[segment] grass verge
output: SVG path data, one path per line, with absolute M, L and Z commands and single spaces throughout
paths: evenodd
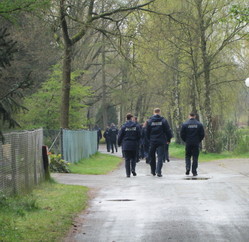
M 249 157 L 249 153 L 239 154 L 235 154 L 231 152 L 223 152 L 219 154 L 215 153 L 208 153 L 200 152 L 199 159 L 200 162 L 205 161 L 210 161 L 222 159 L 242 158 L 247 158 Z M 171 143 L 169 147 L 169 151 L 170 157 L 178 158 L 183 159 L 185 158 L 185 147 L 184 145 L 180 145 L 175 143 Z
M 70 164 L 70 170 L 72 173 L 81 174 L 90 174 L 94 175 L 107 174 L 107 173 L 112 171 L 118 167 L 122 160 L 120 157 L 118 157 L 106 154 L 97 153 L 97 154 L 91 156 L 90 158 L 84 159 L 79 162 L 74 164 Z
M 85 208 L 87 203 L 87 194 L 88 188 L 80 186 L 65 185 L 54 183 L 45 183 L 34 190 L 31 194 L 20 197 L 11 197 L 11 198 L 0 195 L 0 241 L 58 241 L 65 236 L 65 233 L 71 228 L 73 217 Z

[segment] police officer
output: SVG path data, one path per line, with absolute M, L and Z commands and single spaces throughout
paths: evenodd
M 110 139 L 109 130 L 109 126 L 107 126 L 105 131 L 103 135 L 104 139 L 105 137 L 106 144 L 107 152 L 110 152 Z
M 142 153 L 141 151 L 142 157 L 141 156 L 142 160 L 144 158 L 146 159 L 146 163 L 148 164 L 150 163 L 149 160 L 149 141 L 147 137 L 147 127 L 148 121 L 145 121 L 142 128 L 141 135 L 141 147 Z
M 183 124 L 181 128 L 180 135 L 182 139 L 186 144 L 185 149 L 185 153 L 186 171 L 186 175 L 189 175 L 191 168 L 191 156 L 193 160 L 192 165 L 192 170 L 193 176 L 197 176 L 198 159 L 199 153 L 199 146 L 205 135 L 204 129 L 202 123 L 196 120 L 196 114 L 191 112 L 189 115 L 189 120 L 184 123 Z
M 165 143 L 170 143 L 172 136 L 171 128 L 170 127 L 167 120 L 164 117 L 160 116 L 161 112 L 160 108 L 156 108 L 155 110 L 154 108 L 154 115 L 149 119 L 147 129 L 147 136 L 149 140 L 150 144 L 150 149 L 149 153 L 151 170 L 151 174 L 154 176 L 157 174 L 158 177 L 162 177 L 161 169 L 162 169 L 164 158 Z M 156 154 L 155 156 L 156 150 L 158 153 L 158 161 L 156 164 Z
M 109 131 L 110 140 L 110 144 L 112 151 L 113 154 L 114 152 L 114 146 L 117 153 L 118 150 L 117 147 L 117 140 L 118 130 L 114 124 L 112 123 L 110 128 Z
M 97 132 L 97 150 L 99 150 L 99 144 L 101 137 L 102 139 L 102 134 L 101 129 L 97 126 L 99 125 L 95 125 L 93 130 L 96 130 Z
M 136 158 L 137 156 L 136 160 L 137 164 L 140 160 L 141 156 L 141 138 L 140 141 L 137 145 L 137 153 Z M 142 127 L 138 121 L 138 117 L 136 116 L 135 115 L 132 119 L 133 123 L 134 121 L 140 130 L 140 134 L 142 131 Z
M 131 173 L 135 176 L 137 175 L 135 170 L 136 166 L 136 157 L 137 143 L 139 142 L 140 136 L 140 130 L 138 126 L 132 120 L 133 115 L 129 113 L 126 116 L 127 121 L 122 127 L 118 135 L 118 145 L 121 146 L 122 144 L 122 150 L 125 158 L 125 162 L 126 174 L 129 178 Z

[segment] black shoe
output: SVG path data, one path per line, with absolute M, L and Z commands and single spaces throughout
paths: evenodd
M 197 173 L 193 173 L 193 176 L 197 176 L 198 174 Z
M 132 171 L 133 176 L 137 176 L 136 172 L 134 171 Z
M 150 173 L 154 176 L 156 176 L 156 173 L 152 172 Z
M 158 177 L 162 177 L 162 174 L 157 174 Z
M 130 178 L 130 175 L 127 175 L 127 178 Z
M 187 169 L 185 174 L 188 175 L 189 175 L 190 171 L 188 170 Z
M 168 160 L 167 158 L 167 162 L 170 162 L 169 158 Z

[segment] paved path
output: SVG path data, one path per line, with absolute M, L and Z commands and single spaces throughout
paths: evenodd
M 95 176 L 91 175 L 56 174 L 54 178 L 61 183 L 83 185 L 93 188 L 94 195 L 87 210 L 78 217 L 74 228 L 64 241 L 105 242 L 131 242 L 196 241 L 230 241 L 234 242 L 249 241 L 249 159 L 223 160 L 215 162 L 200 163 L 198 171 L 200 180 L 185 180 L 188 178 L 192 179 L 192 176 L 185 176 L 184 161 L 175 159 L 163 166 L 163 177 L 161 178 L 151 176 L 149 167 L 143 160 L 137 164 L 137 177 L 126 178 L 124 166 L 108 175 Z

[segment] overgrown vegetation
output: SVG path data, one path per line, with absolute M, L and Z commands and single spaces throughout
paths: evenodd
M 112 171 L 117 168 L 117 166 L 121 163 L 122 159 L 119 157 L 114 156 L 105 154 L 97 153 L 89 158 L 81 160 L 81 161 L 75 164 L 70 164 L 70 169 L 72 173 L 83 174 L 92 174 L 96 175 L 105 174 Z
M 36 189 L 32 193 L 32 194 L 21 197 L 7 197 L 2 194 L 0 196 L 0 241 L 58 241 L 65 236 L 66 231 L 70 228 L 74 215 L 85 209 L 87 202 L 87 188 L 80 186 L 72 186 L 53 183 L 47 183 Z
M 50 159 L 50 162 L 49 167 L 51 172 L 60 173 L 70 173 L 69 163 L 68 163 L 64 160 L 62 159 L 61 154 L 55 155 L 57 154 L 51 154 L 49 155 Z

